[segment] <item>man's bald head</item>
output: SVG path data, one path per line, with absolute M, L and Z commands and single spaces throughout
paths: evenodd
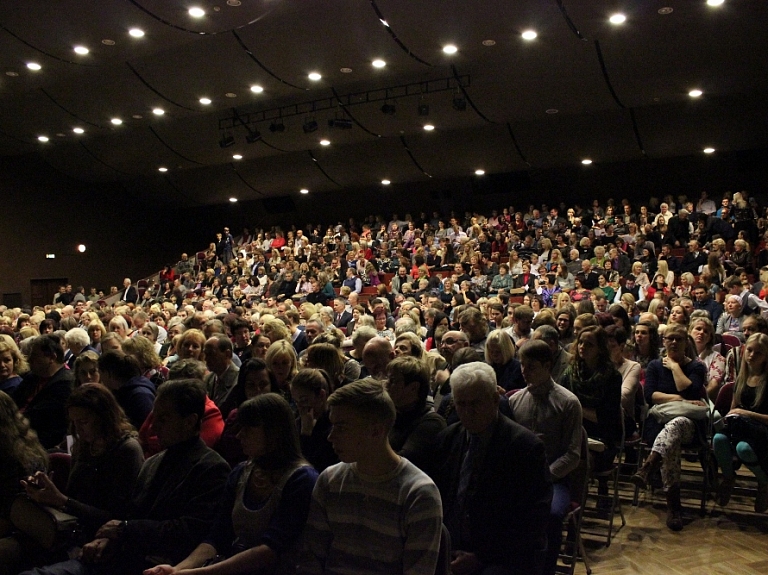
M 365 366 L 371 376 L 377 379 L 384 379 L 386 376 L 386 369 L 390 361 L 395 358 L 393 347 L 388 339 L 380 336 L 377 336 L 368 341 L 363 349 L 362 359 Z
M 467 334 L 461 331 L 448 331 L 443 336 L 440 345 L 440 353 L 450 365 L 454 354 L 461 348 L 468 347 L 470 343 Z

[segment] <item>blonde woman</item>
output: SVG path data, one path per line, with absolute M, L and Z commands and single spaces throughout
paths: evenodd
M 691 297 L 691 292 L 695 283 L 695 276 L 690 272 L 686 272 L 680 275 L 680 285 L 675 287 L 675 294 L 679 297 Z
M 667 286 L 673 286 L 675 281 L 675 276 L 674 272 L 669 270 L 668 263 L 666 260 L 658 260 L 657 266 L 656 275 L 663 275 L 664 279 Z
M 645 291 L 651 283 L 647 274 L 643 271 L 643 267 L 642 262 L 636 261 L 632 264 L 632 273 L 635 277 L 635 284 L 641 286 Z
M 715 334 L 715 329 L 710 319 L 705 317 L 696 317 L 690 323 L 688 331 L 690 336 L 694 342 L 697 354 L 697 358 L 704 364 L 707 369 L 707 380 L 706 389 L 708 397 L 714 402 L 722 385 L 725 375 L 725 358 L 718 352 L 713 349 Z

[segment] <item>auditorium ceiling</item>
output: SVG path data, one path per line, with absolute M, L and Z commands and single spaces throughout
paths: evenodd
M 0 0 L 0 155 L 37 155 L 60 172 L 89 183 L 122 181 L 128 188 L 162 203 L 197 206 L 344 189 L 376 190 L 388 185 L 570 166 L 592 170 L 610 162 L 767 148 L 768 2 L 758 0 L 112 0 Z

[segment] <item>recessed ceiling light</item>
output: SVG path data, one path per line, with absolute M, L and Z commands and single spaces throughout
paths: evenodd
M 122 119 L 118 118 L 113 118 L 110 120 L 113 125 L 120 125 L 123 123 Z
M 82 244 L 79 244 L 77 247 L 78 252 L 83 253 L 87 250 L 86 245 Z
M 188 12 L 190 16 L 191 16 L 195 18 L 200 18 L 204 16 L 205 16 L 205 12 L 206 11 L 201 8 L 197 7 L 192 7 L 194 8 L 190 8 Z
M 703 151 L 706 154 L 711 154 L 715 152 L 715 149 L 711 147 L 706 147 L 708 148 L 704 148 Z
M 425 124 L 422 128 L 426 131 L 431 131 L 435 129 L 435 126 L 431 124 Z
M 168 168 L 164 167 L 160 167 L 159 166 L 158 171 L 163 172 L 163 173 L 168 171 Z
M 50 139 L 46 136 L 41 136 L 43 135 L 39 136 L 38 137 L 37 139 L 41 142 L 48 142 L 49 140 Z
M 701 96 L 703 94 L 702 90 L 698 89 L 694 89 L 689 92 L 688 95 L 693 98 L 697 98 Z
M 353 70 L 352 69 L 347 67 L 344 67 L 340 69 L 341 74 L 342 73 L 346 73 L 344 74 L 352 73 Z
M 199 99 L 199 102 L 204 105 L 210 105 L 212 102 L 212 100 L 206 97 L 204 97 Z
M 252 85 L 250 88 L 250 90 L 254 93 L 261 93 L 265 90 L 264 89 L 262 86 L 258 85 Z
M 707 0 L 707 4 L 714 7 L 722 5 L 724 2 L 724 0 Z
M 386 179 L 383 179 L 381 182 L 382 185 L 389 185 L 391 183 L 390 180 Z
M 377 68 L 382 68 L 386 66 L 386 62 L 380 59 L 378 59 L 373 61 L 372 62 L 372 66 L 376 67 Z
M 580 162 L 584 165 L 589 165 L 593 163 L 593 161 L 592 160 L 587 158 L 588 159 L 584 159 Z
M 658 10 L 659 15 L 667 15 L 672 13 L 674 8 L 670 7 L 663 7 Z
M 103 44 L 109 46 L 113 46 L 115 45 L 115 41 L 110 39 L 104 39 L 100 42 Z
M 311 80 L 316 81 L 320 80 L 322 78 L 321 74 L 320 74 L 316 72 L 312 72 L 308 74 L 308 78 Z
M 241 5 L 241 0 L 227 0 L 227 3 L 229 6 L 236 7 Z
M 144 36 L 145 32 L 142 30 L 138 28 L 131 28 L 129 31 L 129 35 L 130 35 L 135 38 L 140 38 Z
M 488 47 L 496 45 L 496 41 L 491 39 L 489 39 L 482 41 L 482 43 L 483 45 Z
M 560 111 L 557 109 L 552 108 L 550 109 L 545 110 L 545 113 L 550 114 L 556 114 Z
M 231 157 L 236 160 L 240 160 L 244 157 L 240 154 L 235 154 Z
M 389 25 L 387 21 L 383 19 L 380 19 L 380 21 L 385 27 L 389 27 Z
M 307 189 L 301 189 L 300 192 L 302 194 L 308 194 L 309 192 L 309 190 Z
M 37 71 L 41 70 L 42 66 L 39 64 L 35 62 L 30 62 L 26 64 L 27 68 L 33 71 Z
M 235 203 L 239 200 L 235 197 L 230 197 L 229 200 L 231 203 Z
M 458 50 L 458 48 L 454 45 L 450 45 L 450 44 L 443 47 L 443 52 L 447 54 L 455 54 Z
M 143 116 L 139 114 L 135 114 L 131 116 L 133 117 L 131 118 L 136 119 L 142 119 L 143 117 Z
M 160 115 L 164 115 L 165 111 L 161 108 L 155 108 L 152 110 L 153 114 L 160 116 Z
M 235 98 L 238 96 L 234 93 L 230 92 L 226 93 L 225 92 L 225 97 L 230 98 Z
M 320 145 L 325 146 L 327 146 L 331 144 L 330 140 L 324 139 L 319 141 Z
M 20 75 L 16 72 L 14 71 L 7 71 L 6 74 L 8 76 L 13 77 L 17 77 Z
M 481 169 L 476 169 L 474 173 L 475 173 L 475 175 L 481 176 L 485 174 L 485 170 Z
M 522 38 L 529 41 L 534 39 L 537 37 L 537 33 L 535 31 L 531 30 L 526 30 L 521 34 Z
M 617 25 L 623 24 L 626 20 L 626 16 L 624 14 L 620 13 L 616 13 L 616 14 L 611 15 L 609 19 L 610 23 Z
M 72 131 L 76 134 L 83 134 L 85 130 L 79 127 L 75 127 Z
M 66 137 L 66 134 L 62 133 L 57 133 L 56 136 L 59 137 Z
M 85 55 L 89 53 L 89 49 L 83 46 L 75 46 L 74 48 L 74 52 L 80 55 Z

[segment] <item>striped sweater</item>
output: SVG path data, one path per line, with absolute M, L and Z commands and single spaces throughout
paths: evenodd
M 389 475 L 377 477 L 364 476 L 357 471 L 355 464 L 340 463 L 326 469 L 319 477 L 314 489 L 308 522 L 304 535 L 304 554 L 299 569 L 299 574 L 370 575 L 434 575 L 442 528 L 442 507 L 439 491 L 430 478 L 405 458 L 401 458 L 399 465 Z

